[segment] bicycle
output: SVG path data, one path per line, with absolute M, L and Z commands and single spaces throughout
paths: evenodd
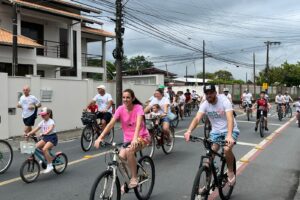
M 175 128 L 177 128 L 179 123 L 179 110 L 178 106 L 176 106 L 172 105 L 171 108 L 172 114 L 173 112 L 176 116 L 176 118 L 175 119 L 171 121 L 171 125 Z
M 8 142 L 4 140 L 0 140 L 0 174 L 2 174 L 7 171 L 11 164 L 13 159 L 13 151 L 11 146 Z
M 248 101 L 244 101 L 243 105 L 245 105 L 244 109 L 245 111 L 247 116 L 247 120 L 250 121 L 250 116 L 252 118 L 253 117 L 252 114 L 252 107 L 251 109 Z
M 198 171 L 194 180 L 193 186 L 191 194 L 191 200 L 199 199 L 203 200 L 207 200 L 211 190 L 213 191 L 218 188 L 220 196 L 222 200 L 229 200 L 234 188 L 234 185 L 229 185 L 228 183 L 227 166 L 226 159 L 224 156 L 224 146 L 226 146 L 226 142 L 221 140 L 220 144 L 221 148 L 221 153 L 215 152 L 217 151 L 212 150 L 212 145 L 213 145 L 212 141 L 208 139 L 191 136 L 190 139 L 193 142 L 203 142 L 204 146 L 207 151 L 205 156 L 201 156 L 200 167 L 199 165 Z M 213 156 L 216 156 L 220 158 L 221 166 L 221 171 L 216 165 Z M 233 167 L 234 173 L 236 176 L 236 161 L 234 157 L 234 165 Z
M 202 117 L 202 121 L 204 124 L 204 136 L 207 140 L 210 136 L 210 133 L 212 129 L 212 128 L 209 118 L 208 119 L 207 115 L 204 115 L 203 119 Z
M 279 121 L 282 121 L 283 117 L 282 105 L 280 104 L 279 103 L 277 107 L 278 117 Z
M 286 103 L 285 116 L 285 117 L 288 116 L 290 118 L 292 118 L 293 112 L 292 114 L 292 109 L 289 103 Z
M 116 144 L 104 143 L 103 146 L 112 146 L 113 148 L 109 153 L 112 157 L 112 161 L 108 163 L 107 169 L 98 176 L 94 182 L 90 194 L 90 200 L 100 199 L 105 200 L 121 200 L 121 188 L 119 176 L 121 175 L 125 180 L 124 185 L 124 192 L 127 193 L 129 192 L 128 183 L 130 180 L 129 170 L 127 168 L 127 164 L 120 158 L 119 153 L 119 147 L 127 148 L 131 143 L 123 144 L 124 143 Z M 152 159 L 148 156 L 142 156 L 137 163 L 138 186 L 133 189 L 136 196 L 139 200 L 148 200 L 152 193 L 155 181 L 155 167 Z M 149 188 L 146 187 L 149 185 Z
M 184 116 L 187 117 L 191 116 L 191 103 L 186 103 L 184 109 Z
M 151 143 L 149 144 L 141 151 L 142 155 L 147 155 L 152 158 L 154 154 L 155 148 L 155 147 L 159 150 L 160 146 L 165 154 L 170 154 L 172 151 L 174 147 L 175 139 L 175 130 L 173 126 L 171 124 L 170 129 L 170 134 L 169 138 L 165 135 L 162 129 L 161 124 L 157 124 L 155 120 L 160 120 L 160 116 L 156 116 L 148 119 L 146 119 L 146 123 L 147 129 L 148 129 L 151 136 Z
M 33 136 L 29 138 L 32 138 L 35 143 L 28 143 L 27 141 L 23 142 L 20 143 L 20 147 L 22 155 L 23 154 L 29 154 L 30 156 L 25 160 L 21 166 L 20 171 L 20 175 L 22 180 L 26 183 L 31 183 L 35 181 L 39 177 L 41 168 L 46 169 L 47 167 L 47 161 L 44 156 L 42 150 L 39 149 L 35 147 L 35 144 L 36 143 L 40 140 L 35 136 Z M 53 166 L 53 171 L 57 174 L 61 174 L 66 170 L 68 163 L 68 159 L 66 155 L 62 152 L 57 152 L 54 154 L 50 149 L 49 154 L 52 156 L 53 160 L 52 162 Z
M 264 136 L 265 126 L 265 118 L 263 114 L 263 109 L 259 109 L 260 114 L 259 125 L 259 129 L 260 135 L 263 139 Z
M 198 99 L 192 99 L 192 103 L 191 107 L 193 111 L 195 108 L 196 111 L 199 110 L 199 105 L 200 101 L 199 103 Z
M 103 130 L 102 131 L 101 121 L 99 125 L 97 121 L 97 113 L 83 112 L 81 119 L 82 122 L 85 127 L 84 128 L 81 135 L 81 147 L 84 152 L 86 152 L 90 150 L 94 142 L 102 132 Z M 114 127 L 111 132 L 105 137 L 105 141 L 109 143 L 112 143 L 114 138 Z

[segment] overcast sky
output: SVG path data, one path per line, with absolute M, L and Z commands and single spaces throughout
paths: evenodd
M 206 47 L 207 51 L 226 58 L 233 59 L 239 62 L 251 64 L 253 52 L 256 53 L 257 72 L 263 69 L 266 61 L 266 50 L 265 41 L 278 41 L 282 44 L 278 46 L 271 46 L 270 51 L 270 65 L 274 66 L 279 65 L 286 60 L 292 64 L 300 60 L 300 5 L 299 0 L 214 0 L 134 0 L 130 0 L 126 5 L 126 11 L 130 13 L 125 15 L 132 19 L 130 14 L 147 23 L 161 31 L 160 36 L 164 34 L 170 35 L 182 42 L 186 43 L 194 48 L 202 49 L 202 41 L 206 40 Z M 153 38 L 139 29 L 142 33 L 132 30 L 127 27 L 124 36 L 125 38 L 124 43 L 125 55 L 129 57 L 139 55 L 149 56 L 150 58 L 169 55 L 178 55 L 178 59 L 184 54 L 195 54 L 196 50 L 190 50 L 165 43 Z M 252 80 L 253 74 L 253 70 L 242 66 L 238 68 L 233 65 L 207 58 L 206 61 L 206 71 L 213 72 L 221 69 L 225 69 L 232 72 L 235 78 L 245 80 L 248 72 L 248 79 Z M 193 60 L 177 62 L 168 62 L 168 70 L 182 76 L 185 74 L 185 66 L 188 66 L 188 74 L 193 74 L 202 72 L 202 59 L 195 60 L 196 69 L 194 66 Z M 105 23 L 103 28 L 110 31 L 114 31 L 114 23 L 110 22 L 108 18 L 114 15 L 103 11 L 100 18 Z M 115 41 L 108 42 L 107 56 L 109 61 L 113 60 L 111 53 L 115 46 Z M 127 19 L 125 22 L 127 26 L 134 25 L 139 25 Z M 160 68 L 165 69 L 165 63 L 154 63 Z M 96 52 L 96 45 L 91 45 L 90 52 Z M 106 7 L 99 6 L 104 9 L 110 9 Z

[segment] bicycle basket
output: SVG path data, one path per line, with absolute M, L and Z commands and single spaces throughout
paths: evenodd
M 85 114 L 84 112 L 81 118 L 81 122 L 82 120 L 83 125 L 86 125 L 94 123 L 96 120 L 97 119 L 96 114 L 92 113 L 85 112 Z
M 22 154 L 33 154 L 36 148 L 36 147 L 35 143 L 32 142 L 22 141 L 20 143 L 20 150 Z
M 146 119 L 146 126 L 148 130 L 152 130 L 154 127 L 154 123 L 152 119 Z

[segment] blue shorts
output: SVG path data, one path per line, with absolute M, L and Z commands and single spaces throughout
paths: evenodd
M 161 123 L 164 123 L 165 122 L 170 124 L 170 118 L 169 120 L 168 116 L 165 117 L 161 119 Z
M 57 145 L 58 141 L 58 139 L 57 134 L 53 134 L 49 135 L 44 135 L 42 139 L 45 143 L 50 142 L 55 146 Z
M 221 133 L 215 133 L 211 132 L 210 135 L 210 139 L 213 143 L 217 143 L 221 141 L 224 141 L 227 135 L 227 132 Z M 235 132 L 235 130 L 232 134 L 232 136 L 235 141 L 236 142 L 238 138 L 239 134 L 239 132 Z

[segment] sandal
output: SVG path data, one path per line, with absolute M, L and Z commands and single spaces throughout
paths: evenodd
M 228 182 L 230 186 L 234 186 L 236 182 L 236 177 L 235 174 L 231 180 L 228 176 Z
M 138 185 L 138 180 L 135 178 L 131 178 L 130 182 L 128 186 L 128 188 L 132 189 L 133 188 L 137 187 Z

